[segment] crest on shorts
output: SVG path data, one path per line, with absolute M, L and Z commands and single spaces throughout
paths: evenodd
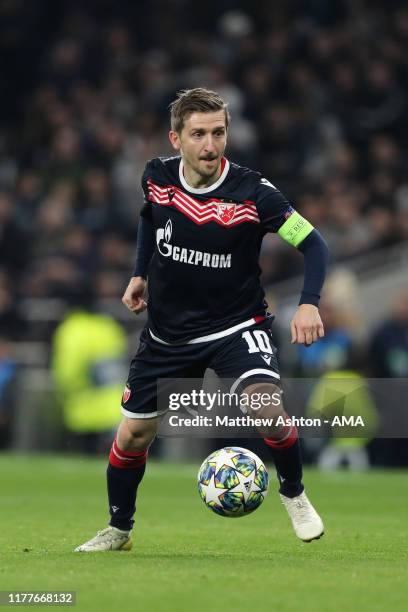
M 218 218 L 225 224 L 229 224 L 234 217 L 236 210 L 236 204 L 232 203 L 218 203 L 217 206 L 217 212 Z
M 122 399 L 123 403 L 126 403 L 129 399 L 131 395 L 131 391 L 130 387 L 126 384 L 123 394 Z

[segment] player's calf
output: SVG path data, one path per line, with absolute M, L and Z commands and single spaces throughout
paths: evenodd
M 107 482 L 110 518 L 109 527 L 100 532 L 93 538 L 75 550 L 79 552 L 88 552 L 114 550 L 130 550 L 131 546 L 130 533 L 133 527 L 134 521 L 133 517 L 136 509 L 136 497 L 138 487 L 144 475 L 148 453 L 148 447 L 154 438 L 157 426 L 156 419 L 146 420 L 124 418 L 120 425 L 109 455 L 109 462 L 107 470 Z
M 259 382 L 248 385 L 243 392 L 248 398 L 246 405 L 249 415 L 254 418 L 261 419 L 263 424 L 258 428 L 260 435 L 265 439 L 269 439 L 278 441 L 286 437 L 287 431 L 283 423 L 287 416 L 283 408 L 281 390 L 277 385 L 267 382 Z
M 124 417 L 119 425 L 116 437 L 118 448 L 126 452 L 141 452 L 148 448 L 154 439 L 157 431 L 157 418 L 147 419 L 130 418 Z
M 251 397 L 263 395 L 270 398 L 269 403 L 264 403 L 261 410 L 255 412 L 262 419 L 264 423 L 271 422 L 259 428 L 260 433 L 269 449 L 275 464 L 280 485 L 279 493 L 290 498 L 300 495 L 304 489 L 302 482 L 302 466 L 297 428 L 290 421 L 283 407 L 281 391 L 277 385 L 267 382 L 258 382 L 247 386 L 245 392 Z
M 130 531 L 134 523 L 133 516 L 136 509 L 136 497 L 137 489 L 144 475 L 148 453 L 148 448 L 154 438 L 157 426 L 156 419 L 149 420 L 124 418 L 119 427 L 117 435 L 113 443 L 109 458 L 109 463 L 107 471 L 107 480 L 109 504 L 109 509 L 111 517 L 109 525 L 124 531 Z
M 275 385 L 268 383 L 256 383 L 249 386 L 244 391 L 253 398 L 261 393 L 270 395 L 271 401 L 258 411 L 251 411 L 266 422 L 268 418 L 273 421 L 273 425 L 266 425 L 260 428 L 260 432 L 272 455 L 275 464 L 280 485 L 280 497 L 290 517 L 295 533 L 302 541 L 307 542 L 320 538 L 324 533 L 324 528 L 322 520 L 305 494 L 302 482 L 302 465 L 299 440 L 296 426 L 292 425 L 283 407 L 279 388 Z

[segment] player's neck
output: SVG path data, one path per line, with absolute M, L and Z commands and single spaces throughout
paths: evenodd
M 217 182 L 220 177 L 222 170 L 222 164 L 221 161 L 216 171 L 212 176 L 208 177 L 204 177 L 196 172 L 196 171 L 184 162 L 183 163 L 183 174 L 186 181 L 188 185 L 195 189 L 207 188 Z

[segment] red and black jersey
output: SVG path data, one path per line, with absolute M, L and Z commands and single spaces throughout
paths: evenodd
M 220 178 L 208 188 L 194 189 L 187 184 L 183 172 L 183 163 L 180 157 L 153 159 L 147 163 L 142 180 L 145 202 L 141 215 L 150 219 L 155 232 L 156 246 L 148 271 L 149 304 L 148 309 L 148 326 L 154 336 L 167 343 L 183 343 L 228 329 L 251 318 L 265 316 L 267 306 L 259 278 L 261 271 L 258 261 L 263 236 L 268 232 L 277 232 L 293 212 L 291 205 L 280 192 L 257 172 L 223 159 Z

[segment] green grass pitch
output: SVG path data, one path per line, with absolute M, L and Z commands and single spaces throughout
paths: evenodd
M 105 461 L 55 456 L 25 457 L 2 454 L 0 458 L 1 485 L 0 590 L 76 590 L 78 610 L 140 611 L 165 612 L 190 610 L 194 612 L 228 610 L 251 612 L 322 611 L 396 612 L 408 609 L 408 472 L 374 471 L 365 475 L 342 472 L 324 474 L 309 470 L 305 477 L 308 493 L 325 520 L 327 534 L 320 540 L 305 545 L 296 539 L 277 494 L 274 478 L 266 501 L 254 514 L 240 519 L 229 519 L 217 516 L 205 508 L 196 490 L 196 473 L 199 465 L 149 463 L 140 491 L 133 551 L 117 553 L 77 554 L 72 549 L 106 526 Z

